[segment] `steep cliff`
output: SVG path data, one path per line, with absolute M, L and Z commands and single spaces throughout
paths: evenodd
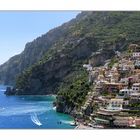
M 76 20 L 74 19 L 69 22 L 62 25 L 61 26 L 51 30 L 47 33 L 37 38 L 31 42 L 29 42 L 25 45 L 25 49 L 24 50 L 21 54 L 14 56 L 11 58 L 6 62 L 0 66 L 0 83 L 3 84 L 11 85 L 15 85 L 16 77 L 21 74 L 24 70 L 28 68 L 40 60 L 44 55 L 47 51 L 47 50 L 53 46 L 55 46 L 58 44 L 63 44 L 66 35 L 67 36 L 69 34 L 69 30 L 68 26 L 73 26 L 73 22 Z

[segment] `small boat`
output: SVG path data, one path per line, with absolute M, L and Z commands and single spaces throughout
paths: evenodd
M 76 126 L 79 125 L 75 122 L 71 122 L 70 125 L 72 126 Z
M 56 107 L 53 107 L 53 110 L 56 110 Z

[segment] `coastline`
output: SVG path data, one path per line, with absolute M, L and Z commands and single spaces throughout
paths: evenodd
M 95 128 L 85 125 L 81 123 L 77 123 L 79 124 L 73 129 L 82 130 L 91 130 L 95 129 Z
M 16 95 L 7 97 L 5 96 L 4 91 L 0 91 L 1 95 L 0 97 L 1 106 L 4 107 L 0 109 L 1 114 L 0 115 L 1 120 L 0 127 L 2 129 L 8 129 L 6 128 L 15 129 L 59 129 L 74 129 L 75 127 L 69 125 L 69 121 L 72 122 L 70 115 L 67 116 L 67 114 L 59 114 L 54 111 L 51 111 L 51 113 L 49 113 L 51 108 L 52 109 L 55 110 L 55 106 L 53 109 L 51 103 L 52 102 L 50 102 L 52 98 L 48 98 L 47 96 L 54 96 L 52 95 L 46 95 L 44 100 L 42 101 L 43 98 L 38 97 L 41 95 L 37 95 L 35 96 L 31 95 L 32 96 L 30 99 L 30 95 L 25 95 L 20 96 Z M 40 126 L 33 121 L 37 118 L 43 125 L 40 125 Z M 4 89 L 4 85 L 0 85 L 1 87 L 0 89 Z M 58 125 L 60 124 L 56 123 L 61 121 L 63 125 Z M 35 113 L 36 111 L 37 117 L 34 116 L 34 111 Z M 33 120 L 32 118 L 31 116 L 33 116 Z M 13 119 L 10 118 L 12 117 Z
M 77 124 L 74 129 L 81 130 L 91 130 L 96 128 L 94 128 L 89 126 L 82 123 L 78 121 Z M 41 95 L 27 94 L 25 95 L 10 95 L 13 96 L 37 96 L 35 97 L 40 96 L 50 96 L 54 98 L 55 100 L 57 96 L 56 94 L 51 94 Z M 56 107 L 54 103 L 53 105 L 53 110 L 57 111 L 56 110 Z M 71 114 L 66 114 L 72 117 L 74 121 L 74 116 Z M 65 114 L 64 112 L 63 114 Z

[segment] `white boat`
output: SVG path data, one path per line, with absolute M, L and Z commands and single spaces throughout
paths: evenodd
M 42 124 L 39 120 L 36 113 L 35 113 L 31 115 L 31 116 L 32 123 L 33 121 L 36 125 L 41 126 Z
M 72 126 L 76 126 L 79 125 L 75 122 L 71 122 L 70 125 Z
M 53 110 L 56 110 L 56 107 L 53 107 Z

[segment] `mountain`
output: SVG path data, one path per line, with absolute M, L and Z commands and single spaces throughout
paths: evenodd
M 49 31 L 49 32 L 39 37 L 31 42 L 27 43 L 24 50 L 21 54 L 14 56 L 11 58 L 5 63 L 0 66 L 0 83 L 2 84 L 11 85 L 15 85 L 16 77 L 20 74 L 26 69 L 32 65 L 34 64 L 41 59 L 43 55 L 47 52 L 47 50 L 53 46 L 57 45 L 62 43 L 59 41 L 64 41 L 65 39 L 65 35 L 66 37 L 69 32 L 67 31 L 69 30 L 68 27 L 70 24 L 73 25 L 73 22 L 76 20 L 74 19 L 67 23 L 64 24 L 60 27 L 58 27 Z
M 82 66 L 84 63 L 88 63 L 89 60 L 92 60 L 92 66 L 98 66 L 104 64 L 105 60 L 112 58 L 114 55 L 114 51 L 123 51 L 127 48 L 128 44 L 133 43 L 139 42 L 140 30 L 140 12 L 98 12 L 90 11 L 92 12 L 83 12 L 79 14 L 76 18 L 66 23 L 61 26 L 50 31 L 44 35 L 38 38 L 32 42 L 26 44 L 25 50 L 20 54 L 12 58 L 7 62 L 0 67 L 0 82 L 7 84 L 15 84 L 13 91 L 9 94 L 19 94 L 17 95 L 25 94 L 29 95 L 30 94 L 38 95 L 39 94 L 58 94 L 57 103 L 58 108 L 57 108 L 59 112 L 71 112 L 73 108 L 77 107 L 84 102 L 86 95 L 91 86 L 88 83 L 88 75 Z
M 31 42 L 26 44 L 25 46 L 25 50 L 20 54 L 11 58 L 11 59 L 2 65 L 0 67 L 0 82 L 4 84 L 8 84 L 13 85 L 15 82 L 16 76 L 20 74 L 26 69 L 37 62 L 38 61 L 42 58 L 49 48 L 53 48 L 57 50 L 57 51 L 61 50 L 67 46 L 72 46 L 83 40 L 88 37 L 95 40 L 99 43 L 95 46 L 102 47 L 109 45 L 107 44 L 112 44 L 112 46 L 115 41 L 118 41 L 122 39 L 125 39 L 135 41 L 139 39 L 139 12 L 83 12 L 80 14 L 74 19 L 67 23 L 66 23 L 59 27 L 52 30 Z

